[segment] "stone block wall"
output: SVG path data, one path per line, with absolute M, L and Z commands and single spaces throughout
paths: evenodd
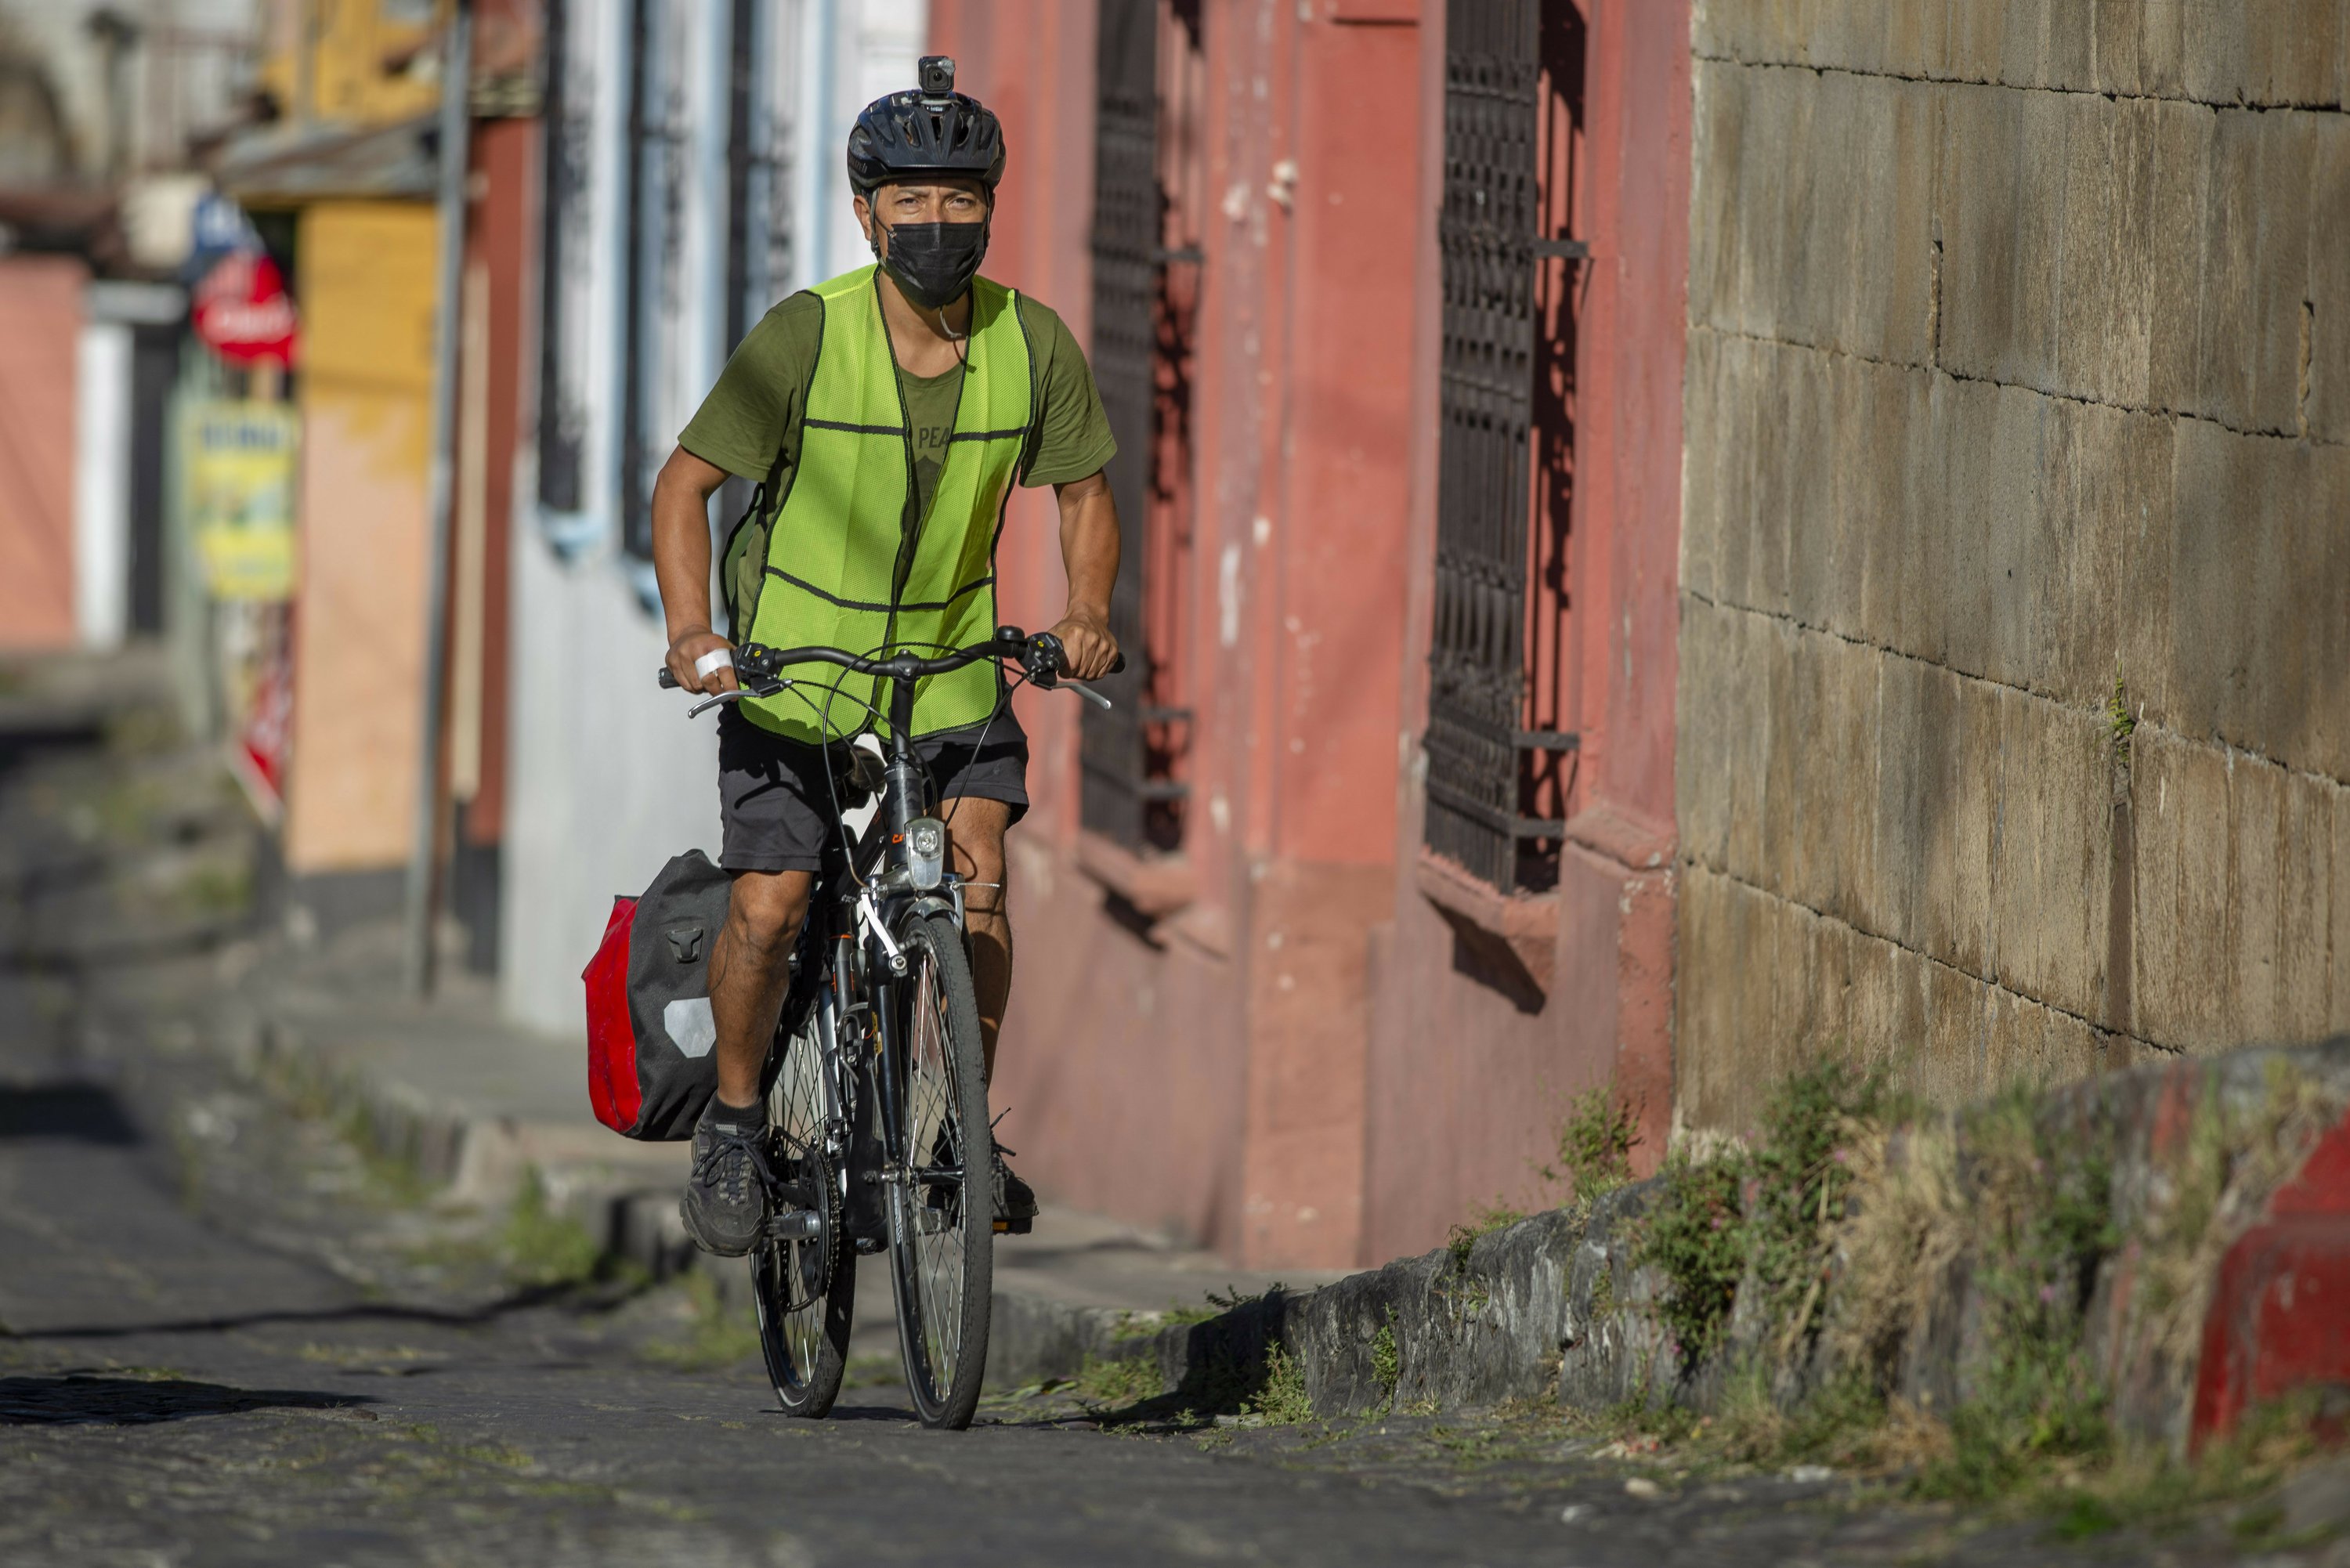
M 2350 1029 L 2350 0 L 1698 0 L 1694 20 L 1693 166 L 1676 772 L 1680 851 L 1676 1116 L 1692 1127 L 1744 1127 L 1774 1077 L 1821 1051 L 1886 1063 L 1908 1085 L 1951 1102 L 2019 1077 L 2063 1079 L 2138 1058 Z

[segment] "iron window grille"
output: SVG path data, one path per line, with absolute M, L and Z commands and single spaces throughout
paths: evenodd
M 593 242 L 590 202 L 595 87 L 590 58 L 572 0 L 547 0 L 545 24 L 544 178 L 540 244 L 541 276 L 537 428 L 537 492 L 540 506 L 548 512 L 572 514 L 581 508 L 588 418 L 584 373 L 588 352 L 586 335 L 591 303 L 586 289 L 584 265 Z
M 1531 711 L 1530 643 L 1542 642 L 1544 599 L 1563 617 L 1572 312 L 1544 280 L 1585 254 L 1581 243 L 1546 237 L 1566 175 L 1563 132 L 1545 137 L 1544 83 L 1579 123 L 1581 28 L 1565 0 L 1447 0 L 1444 185 L 1439 223 L 1441 282 L 1439 504 L 1426 784 L 1425 844 L 1504 892 L 1554 884 L 1571 763 L 1580 737 Z M 1556 680 L 1544 680 L 1544 707 L 1559 707 Z
M 651 555 L 650 492 L 665 443 L 656 428 L 659 387 L 672 352 L 681 282 L 682 210 L 690 132 L 684 99 L 685 16 L 673 0 L 629 0 L 631 37 L 625 159 L 627 183 L 624 237 L 619 505 L 621 545 L 627 556 L 648 561 Z
M 1122 565 L 1111 604 L 1111 630 L 1127 656 L 1128 670 L 1102 683 L 1115 705 L 1107 711 L 1087 708 L 1081 733 L 1083 826 L 1130 848 L 1173 849 L 1180 842 L 1188 785 L 1173 775 L 1191 715 L 1154 701 L 1163 682 L 1151 653 L 1153 594 L 1171 585 L 1154 582 L 1152 519 L 1167 510 L 1188 417 L 1187 371 L 1192 289 L 1170 290 L 1169 271 L 1198 261 L 1196 251 L 1168 248 L 1170 197 L 1162 178 L 1160 47 L 1166 31 L 1197 53 L 1200 7 L 1181 0 L 1100 0 L 1097 66 L 1096 201 L 1091 245 L 1093 274 L 1092 369 L 1118 451 L 1107 477 L 1119 519 Z
M 639 564 L 650 559 L 650 488 L 672 432 L 682 346 L 677 328 L 685 302 L 684 242 L 688 215 L 697 24 L 703 15 L 683 0 L 546 0 L 537 487 L 542 512 L 572 519 L 549 533 L 567 554 L 591 542 L 578 528 L 600 488 L 589 464 L 591 410 L 617 406 L 619 545 Z M 733 0 L 723 20 L 730 71 L 723 80 L 726 160 L 723 192 L 724 297 L 711 328 L 730 353 L 789 280 L 795 260 L 791 222 L 792 112 L 802 8 L 796 0 Z M 591 326 L 601 317 L 596 262 L 608 247 L 598 202 L 616 202 L 620 222 L 616 268 L 620 323 L 616 386 L 590 386 Z M 612 179 L 598 190 L 599 92 L 619 95 L 623 124 Z M 614 70 L 598 50 L 597 23 L 614 9 L 627 34 L 626 59 Z M 730 522 L 747 504 L 751 486 L 732 480 L 721 493 L 720 521 Z
M 787 285 L 795 261 L 789 180 L 795 151 L 795 127 L 790 110 L 790 89 L 796 80 L 799 8 L 788 0 L 735 0 L 731 18 L 727 151 L 726 305 L 723 346 L 730 356 Z M 749 507 L 756 489 L 753 482 L 730 475 L 718 493 L 713 519 L 718 550 L 733 524 Z M 722 603 L 712 603 L 715 615 L 726 614 Z

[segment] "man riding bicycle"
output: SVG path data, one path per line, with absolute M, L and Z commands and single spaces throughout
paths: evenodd
M 737 689 L 730 642 L 711 628 L 709 498 L 731 473 L 760 486 L 720 566 L 733 636 L 771 648 L 834 647 L 862 654 L 906 649 L 922 655 L 986 640 L 996 624 L 993 553 L 1012 483 L 1055 487 L 1069 597 L 1056 635 L 1071 676 L 1089 680 L 1108 671 L 1118 654 L 1107 620 L 1119 556 L 1118 524 L 1102 470 L 1116 450 L 1087 361 L 1057 314 L 978 274 L 1006 152 L 996 116 L 954 88 L 951 59 L 924 58 L 919 88 L 876 99 L 858 115 L 847 144 L 855 212 L 877 260 L 775 306 L 742 341 L 662 468 L 652 495 L 654 557 L 670 639 L 666 667 L 682 688 L 714 695 Z M 785 670 L 798 684 L 768 698 L 742 697 L 721 714 L 719 780 L 731 909 L 709 961 L 718 1090 L 694 1132 L 694 1167 L 680 1207 L 688 1232 L 710 1252 L 741 1256 L 761 1238 L 768 1216 L 758 1154 L 768 1119 L 760 1083 L 827 835 L 837 753 L 853 735 L 879 724 L 872 683 L 816 665 Z M 941 794 L 955 870 L 965 879 L 967 929 L 987 1067 L 991 1076 L 1013 970 L 1003 835 L 1025 812 L 1027 746 L 998 666 L 990 660 L 920 682 L 910 732 Z M 998 1225 L 1028 1230 L 1036 1202 L 994 1153 Z

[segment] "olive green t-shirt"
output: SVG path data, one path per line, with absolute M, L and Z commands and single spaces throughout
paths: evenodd
M 820 342 L 823 306 L 817 296 L 802 291 L 774 306 L 739 344 L 709 394 L 678 439 L 684 450 L 739 477 L 763 483 L 774 472 L 780 495 L 798 456 L 806 404 Z M 1058 315 L 1024 296 L 1019 306 L 1028 329 L 1042 404 L 1035 456 L 1022 482 L 1030 487 L 1071 482 L 1101 471 L 1117 447 L 1084 355 Z M 930 379 L 898 373 L 913 437 L 918 505 L 926 510 L 942 465 L 959 400 L 961 369 Z

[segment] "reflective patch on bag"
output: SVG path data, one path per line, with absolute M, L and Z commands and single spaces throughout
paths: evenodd
M 715 1044 L 715 1025 L 709 997 L 692 997 L 673 1000 L 667 1003 L 662 1013 L 664 1030 L 681 1054 L 690 1058 L 699 1058 L 708 1054 Z

